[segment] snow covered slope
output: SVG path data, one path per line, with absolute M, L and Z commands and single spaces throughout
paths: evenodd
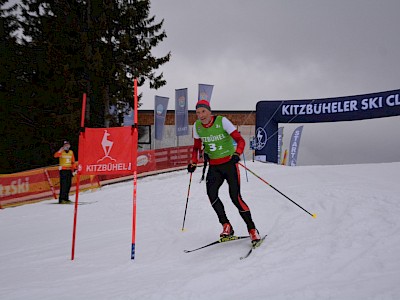
M 193 249 L 218 239 L 221 228 L 206 196 L 204 183 L 198 183 L 202 172 L 198 169 L 193 176 L 184 232 L 181 231 L 190 175 L 183 171 L 144 178 L 138 181 L 136 259 L 130 260 L 133 182 L 105 186 L 101 190 L 80 194 L 80 201 L 97 203 L 79 206 L 75 261 L 70 261 L 74 205 L 55 205 L 53 200 L 0 211 L 0 299 L 141 299 L 230 299 L 400 299 L 400 186 L 400 163 L 360 165 L 290 167 L 248 162 L 248 167 L 307 210 L 318 215 L 316 220 L 249 173 L 248 182 L 242 168 L 242 196 L 252 210 L 253 218 L 261 234 L 269 234 L 264 244 L 246 260 L 238 259 L 249 250 L 249 240 L 242 240 L 218 245 L 191 253 L 184 253 L 183 249 Z M 221 189 L 220 195 L 237 235 L 247 235 L 245 225 L 229 199 L 226 182 Z

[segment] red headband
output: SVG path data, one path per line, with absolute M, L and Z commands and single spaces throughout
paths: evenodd
M 207 109 L 207 110 L 211 111 L 210 105 L 208 101 L 206 100 L 199 100 L 196 105 L 196 109 L 197 109 L 202 107 Z

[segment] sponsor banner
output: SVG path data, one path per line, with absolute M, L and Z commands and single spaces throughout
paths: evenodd
M 140 178 L 140 174 L 156 171 L 157 169 L 156 165 L 155 152 L 156 150 L 145 150 L 147 151 L 142 151 L 138 152 L 137 161 L 137 172 L 139 176 Z M 132 174 L 127 175 L 127 174 L 105 174 L 101 175 L 97 175 L 96 177 L 98 177 L 100 182 L 103 183 L 118 182 L 119 180 L 117 179 L 121 178 L 121 180 L 128 178 L 132 178 Z
M 281 160 L 282 151 L 283 139 L 283 127 L 279 127 L 278 130 L 278 146 L 277 144 L 278 150 L 277 150 L 278 152 L 278 162 L 282 161 Z
M 181 89 L 175 90 L 175 120 L 176 136 L 181 136 L 188 135 L 189 132 L 188 127 L 189 129 L 188 122 L 188 91 L 186 87 L 185 89 Z
M 198 87 L 198 100 L 206 100 L 209 102 L 211 102 L 211 98 L 213 89 L 213 85 L 203 84 L 199 84 Z
M 400 90 L 389 91 L 360 95 L 321 99 L 292 100 L 284 101 L 261 101 L 256 104 L 256 129 L 260 128 L 265 130 L 265 134 L 268 138 L 265 144 L 259 142 L 259 147 L 256 147 L 256 155 L 267 155 L 268 161 L 278 163 L 278 154 L 277 149 L 278 137 L 277 132 L 279 123 L 311 123 L 326 122 L 349 121 L 379 118 L 384 117 L 396 116 L 400 115 Z
M 15 198 L 23 198 L 30 195 L 46 192 L 50 192 L 50 187 L 46 177 L 42 168 L 37 170 L 23 172 L 7 175 L 0 175 L 0 201 L 3 201 Z M 51 193 L 48 194 L 51 195 Z
M 137 162 L 138 174 L 142 173 L 149 172 L 156 170 L 155 151 L 153 150 L 147 150 L 149 151 L 144 151 L 138 152 Z
M 396 91 L 386 92 L 365 95 L 325 99 L 301 100 L 287 101 L 283 102 L 279 111 L 280 117 L 284 120 L 296 117 L 295 121 L 298 123 L 315 122 L 344 121 L 359 120 L 398 115 L 400 111 L 400 90 Z
M 190 163 L 192 152 L 193 146 L 185 146 L 181 147 L 165 148 L 155 150 L 155 155 L 156 169 L 158 170 L 171 168 L 184 166 Z
M 48 167 L 44 170 L 48 173 L 50 185 L 54 188 L 58 195 L 60 187 L 59 169 L 58 166 L 56 167 Z M 95 176 L 91 175 L 81 175 L 80 178 L 80 190 L 83 190 L 89 188 L 96 188 L 100 186 L 100 184 Z M 72 178 L 71 191 L 74 191 L 77 179 L 76 175 Z
M 300 142 L 303 126 L 300 126 L 295 129 L 292 135 L 290 143 L 289 164 L 289 166 L 296 166 L 297 164 L 297 160 Z
M 133 162 L 133 157 L 134 137 L 132 127 L 115 127 L 111 128 L 86 128 L 84 133 L 79 136 L 79 162 L 78 169 L 81 174 L 89 174 L 93 175 L 98 174 L 132 174 L 134 169 Z
M 58 196 L 60 185 L 58 165 L 53 167 L 50 167 L 11 174 L 0 175 L 0 206 L 6 206 L 15 203 L 36 200 L 41 200 L 54 198 L 54 192 Z M 94 187 L 98 187 L 98 182 L 89 176 L 81 176 L 81 180 L 80 184 L 82 189 Z M 71 191 L 73 191 L 76 183 L 76 177 L 73 177 Z
M 35 201 L 48 200 L 54 198 L 54 192 L 58 196 L 60 185 L 58 165 L 41 169 L 32 170 L 13 174 L 0 174 L 0 207 L 3 208 L 28 203 Z M 154 150 L 150 150 L 138 152 L 137 163 L 138 175 L 154 172 L 158 172 L 163 169 L 178 168 L 185 167 L 190 162 L 193 146 L 184 146 L 180 147 L 166 148 Z M 116 174 L 102 173 L 98 175 L 80 175 L 80 190 L 99 188 L 102 181 L 106 182 L 111 179 L 115 179 L 126 180 L 128 174 Z M 77 176 L 72 178 L 71 195 L 76 189 L 76 182 Z M 79 159 L 78 165 L 82 162 Z M 91 130 L 87 127 L 85 130 Z
M 165 121 L 167 110 L 169 98 L 165 97 L 155 96 L 155 102 L 154 115 L 155 121 L 154 119 L 155 129 L 155 139 L 158 140 L 162 140 L 163 138 L 163 134 Z

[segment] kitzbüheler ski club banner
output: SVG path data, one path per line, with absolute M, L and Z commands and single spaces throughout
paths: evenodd
M 203 84 L 199 84 L 198 89 L 198 100 L 207 100 L 209 103 L 211 100 L 211 98 L 213 89 L 213 85 Z
M 329 122 L 352 121 L 378 118 L 396 116 L 400 116 L 400 90 L 387 91 L 368 94 L 329 98 L 296 100 L 272 101 L 272 99 L 265 101 L 259 101 L 256 106 L 256 130 L 255 134 L 256 138 L 254 146 L 256 157 L 264 157 L 266 161 L 278 163 L 278 150 L 277 146 L 278 140 L 278 124 L 283 123 L 312 123 Z
M 183 89 L 179 89 L 175 90 L 175 118 L 176 136 L 181 136 L 188 135 L 188 102 L 187 98 L 188 92 L 187 88 Z
M 155 139 L 158 140 L 162 140 L 163 138 L 163 134 L 165 121 L 167 110 L 169 98 L 165 97 L 157 96 L 155 96 L 155 109 L 154 113 L 155 135 Z

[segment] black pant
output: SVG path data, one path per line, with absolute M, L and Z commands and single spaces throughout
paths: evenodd
M 60 173 L 60 189 L 59 200 L 68 200 L 69 198 L 69 194 L 71 186 L 72 178 L 72 171 L 70 170 L 60 170 L 59 175 Z
M 246 225 L 248 230 L 256 228 L 252 219 L 250 210 L 245 202 L 244 202 L 240 193 L 240 173 L 238 169 L 238 164 L 235 164 L 230 161 L 220 165 L 210 165 L 209 168 L 206 179 L 207 194 L 211 203 L 211 204 L 215 211 L 221 224 L 230 223 L 226 215 L 223 204 L 219 198 L 218 194 L 219 190 L 225 179 L 229 186 L 229 191 L 230 197 L 233 203 L 237 208 Z

